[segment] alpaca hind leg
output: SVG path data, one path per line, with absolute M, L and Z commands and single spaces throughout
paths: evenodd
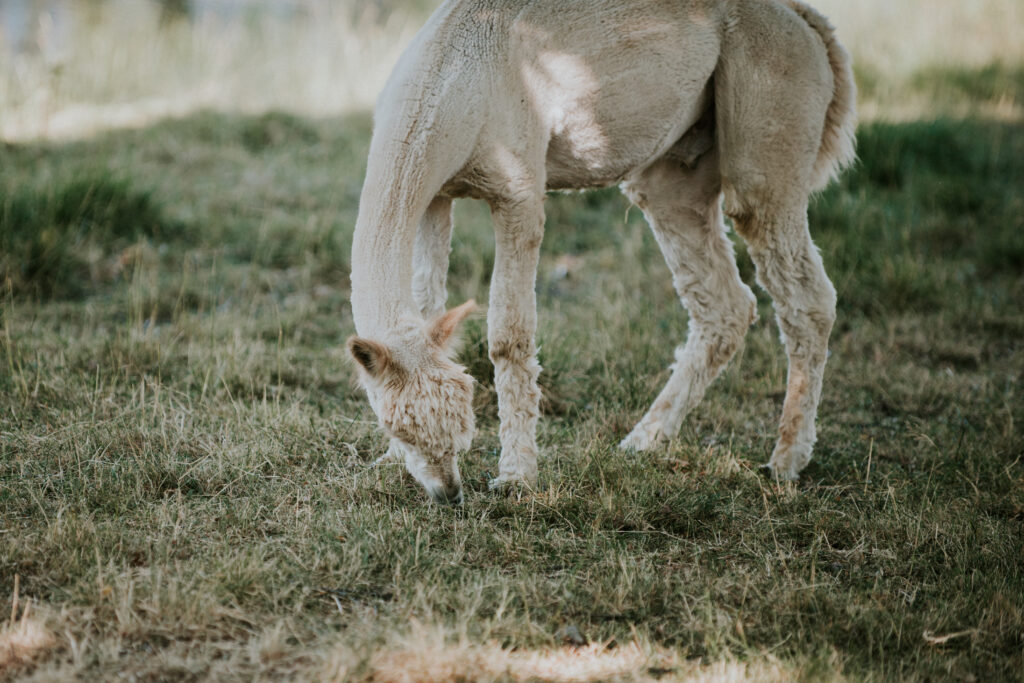
M 816 436 L 815 424 L 830 331 L 834 321 L 836 296 L 807 228 L 808 196 L 821 180 L 815 170 L 835 83 L 828 52 L 820 34 L 786 4 L 740 0 L 732 6 L 735 20 L 723 37 L 723 54 L 715 75 L 716 135 L 721 156 L 725 211 L 733 220 L 735 229 L 747 242 L 760 285 L 771 295 L 788 358 L 788 379 L 777 443 L 768 466 L 776 477 L 792 481 L 809 461 Z
M 824 269 L 821 257 L 808 232 L 805 204 L 797 209 L 782 213 L 773 219 L 761 219 L 756 227 L 748 223 L 739 229 L 756 236 L 748 241 L 750 254 L 756 266 L 758 283 L 772 296 L 780 332 L 788 357 L 787 387 L 779 427 L 779 438 L 767 467 L 779 479 L 796 480 L 800 471 L 809 463 L 816 438 L 815 420 L 821 392 L 829 336 L 835 320 L 836 293 Z
M 446 281 L 451 247 L 452 225 L 452 199 L 439 196 L 431 202 L 418 227 L 415 240 L 414 249 L 413 297 L 416 305 L 425 318 L 429 318 L 444 312 L 447 298 Z
M 671 377 L 644 417 L 621 443 L 620 448 L 630 450 L 647 450 L 677 434 L 684 416 L 699 403 L 708 387 L 736 352 L 756 314 L 755 297 L 739 276 L 731 243 L 726 236 L 719 203 L 720 185 L 716 151 L 704 155 L 692 169 L 670 160 L 660 161 L 623 185 L 624 191 L 644 212 L 671 270 L 675 287 L 690 316 L 687 342 L 677 348 Z
M 536 431 L 541 393 L 537 381 L 541 369 L 536 357 L 536 331 L 537 321 L 535 283 L 544 223 L 543 195 L 539 190 L 527 199 L 498 203 L 492 206 L 496 238 L 495 262 L 490 293 L 488 320 L 489 354 L 494 366 L 499 409 L 501 453 L 498 476 L 491 483 L 492 489 L 514 482 L 535 483 L 537 476 L 537 458 Z

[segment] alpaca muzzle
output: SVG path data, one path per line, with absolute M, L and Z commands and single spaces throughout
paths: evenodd
M 457 484 L 452 486 L 438 485 L 427 489 L 429 494 L 433 500 L 439 504 L 454 505 L 461 505 L 464 500 L 461 484 Z

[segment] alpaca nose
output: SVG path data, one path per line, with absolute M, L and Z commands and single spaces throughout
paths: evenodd
M 431 489 L 430 493 L 432 498 L 439 504 L 460 505 L 463 503 L 463 493 L 460 485 L 452 485 L 448 486 L 438 486 Z

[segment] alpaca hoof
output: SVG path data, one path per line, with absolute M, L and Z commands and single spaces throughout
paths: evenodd
M 393 441 L 386 452 L 371 463 L 367 468 L 374 468 L 383 465 L 393 463 L 399 463 L 404 461 L 404 454 L 401 449 L 401 443 Z
M 795 482 L 799 480 L 799 473 L 789 468 L 785 468 L 779 467 L 770 463 L 762 464 L 758 469 L 763 475 L 771 480 L 781 482 L 786 481 L 791 482 Z
M 624 451 L 643 452 L 653 450 L 663 441 L 661 431 L 658 427 L 648 428 L 639 423 L 620 443 L 618 449 Z
M 489 481 L 488 489 L 502 494 L 509 495 L 518 490 L 528 489 L 532 489 L 534 482 L 529 480 L 527 477 L 518 475 L 501 475 Z

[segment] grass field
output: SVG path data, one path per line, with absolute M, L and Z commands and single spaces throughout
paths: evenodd
M 768 299 L 758 289 L 760 316 L 743 349 L 670 445 L 652 455 L 624 456 L 613 448 L 658 392 L 687 323 L 660 255 L 638 212 L 614 191 L 550 197 L 539 285 L 543 410 L 540 490 L 506 499 L 486 491 L 498 464 L 497 419 L 482 316 L 469 322 L 461 358 L 477 379 L 478 437 L 461 463 L 468 501 L 458 510 L 434 506 L 400 465 L 370 466 L 386 447 L 341 346 L 352 329 L 348 300 L 349 247 L 370 132 L 366 111 L 327 116 L 209 111 L 88 135 L 10 135 L 0 155 L 0 679 L 162 680 L 316 678 L 328 680 L 773 680 L 888 679 L 1021 680 L 1024 675 L 1024 183 L 1024 57 L 1007 54 L 954 55 L 950 64 L 928 53 L 890 78 L 869 56 L 859 72 L 868 118 L 859 130 L 859 164 L 813 202 L 811 228 L 840 296 L 814 459 L 799 484 L 778 486 L 756 472 L 770 454 L 785 386 L 785 361 Z M 450 300 L 486 299 L 494 243 L 483 206 L 458 207 Z M 1014 16 L 1013 4 L 990 2 L 993 25 Z M 849 36 L 855 56 L 874 45 L 854 31 Z M 738 242 L 741 273 L 752 284 L 753 268 Z

